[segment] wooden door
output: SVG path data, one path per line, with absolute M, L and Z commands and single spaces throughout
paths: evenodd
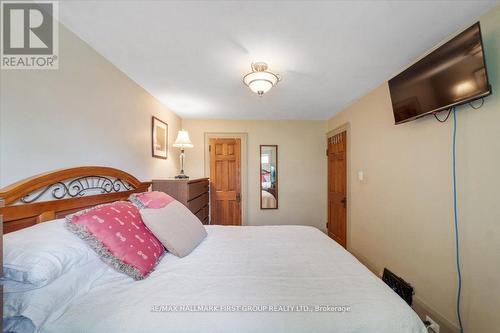
M 233 139 L 225 138 L 223 139 L 210 139 L 209 143 L 210 157 L 210 170 L 211 212 L 211 224 L 228 225 L 241 225 L 241 193 L 240 172 L 241 160 L 240 162 L 241 139 Z
M 346 133 L 345 131 L 332 137 L 328 138 L 328 148 L 327 152 L 328 158 L 328 222 L 327 227 L 329 236 L 344 247 L 346 247 L 347 231 L 346 223 L 347 219 L 346 209 L 347 203 L 346 193 L 347 183 L 346 146 Z

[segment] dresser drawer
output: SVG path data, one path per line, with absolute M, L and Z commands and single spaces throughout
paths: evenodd
M 195 214 L 200 220 L 201 221 L 205 223 L 205 220 L 207 220 L 209 213 L 209 207 L 208 205 L 204 207 L 199 211 Z
M 188 183 L 188 196 L 187 200 L 189 201 L 199 196 L 204 193 L 207 193 L 209 188 L 209 184 L 208 180 L 200 180 L 202 181 L 192 182 Z
M 187 206 L 190 210 L 191 212 L 196 213 L 203 207 L 209 204 L 209 195 L 207 192 L 196 198 L 189 201 Z
M 210 207 L 209 196 L 209 178 L 199 178 L 197 179 L 175 179 L 153 180 L 152 187 L 154 191 L 161 191 L 168 194 L 183 204 L 204 224 L 209 224 L 209 218 Z

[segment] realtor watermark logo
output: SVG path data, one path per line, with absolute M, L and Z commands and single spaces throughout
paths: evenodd
M 1 69 L 58 69 L 59 58 L 58 51 L 58 1 L 1 1 Z
M 201 304 L 195 305 L 155 304 L 151 306 L 151 312 L 333 312 L 344 313 L 351 312 L 351 306 L 347 305 L 330 305 L 326 304 L 316 305 L 308 305 L 300 304 L 296 305 L 284 304 L 255 304 L 237 305 L 239 304 L 221 305 L 214 304 L 206 305 Z

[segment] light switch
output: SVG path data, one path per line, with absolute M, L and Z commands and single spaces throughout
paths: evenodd
M 363 171 L 358 171 L 358 179 L 361 183 L 364 179 L 364 175 Z

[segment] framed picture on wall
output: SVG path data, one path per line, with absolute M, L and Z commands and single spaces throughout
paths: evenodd
M 167 159 L 168 155 L 168 124 L 153 116 L 152 119 L 152 156 L 156 158 Z

